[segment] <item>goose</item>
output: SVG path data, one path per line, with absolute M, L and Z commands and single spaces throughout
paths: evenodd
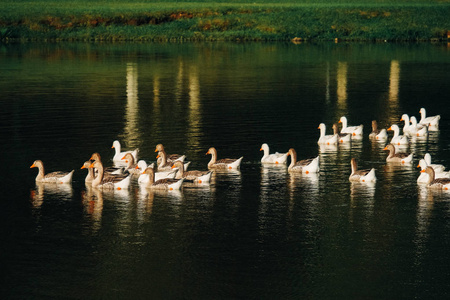
M 320 136 L 318 142 L 318 144 L 327 145 L 337 144 L 338 142 L 338 135 L 334 134 L 335 135 L 326 135 L 326 126 L 324 123 L 320 123 L 318 129 L 320 129 Z
M 105 176 L 104 171 L 103 165 L 101 161 L 94 161 L 88 168 L 94 168 L 98 170 L 98 174 L 92 182 L 92 187 L 96 188 L 109 189 L 115 189 L 119 190 L 124 189 L 129 187 L 131 176 L 129 175 L 115 175 Z
M 307 174 L 311 173 L 315 173 L 319 172 L 319 156 L 313 158 L 297 161 L 297 154 L 294 148 L 290 148 L 287 154 L 291 156 L 291 162 L 288 168 L 289 173 L 290 172 L 299 172 Z
M 432 164 L 431 159 L 431 155 L 429 153 L 425 153 L 424 157 L 425 163 L 426 161 L 427 166 L 432 166 L 436 173 L 439 173 L 444 172 L 445 168 L 445 166 L 441 164 Z
M 400 120 L 400 121 L 404 121 L 403 131 L 405 135 L 406 134 L 410 135 L 413 134 L 409 131 L 413 128 L 410 127 L 410 119 L 408 115 L 409 114 L 403 114 Z
M 149 179 L 149 178 L 148 174 L 142 174 L 144 170 L 145 170 L 149 167 L 154 168 L 154 163 L 147 165 L 147 163 L 143 160 L 139 160 L 136 166 L 136 169 L 139 170 L 140 174 L 138 181 L 139 184 L 144 184 L 148 183 Z M 175 176 L 178 171 L 179 170 L 171 170 L 169 171 L 163 171 L 155 172 L 155 181 L 165 178 L 175 178 Z
M 351 158 L 351 174 L 349 177 L 349 181 L 354 182 L 352 181 L 365 182 L 375 182 L 376 180 L 375 170 L 374 168 L 370 169 L 358 170 L 357 162 L 355 158 Z
M 125 171 L 131 174 L 135 175 L 139 175 L 140 173 L 140 171 L 136 168 L 137 166 L 136 162 L 135 164 L 134 156 L 130 153 L 126 153 L 122 158 L 123 162 L 124 160 L 127 165 Z
M 347 118 L 344 116 L 342 116 L 339 121 L 339 123 L 342 123 L 342 126 L 341 133 L 349 133 L 353 135 L 351 136 L 361 136 L 363 133 L 363 125 L 355 126 L 348 126 L 347 123 Z
M 72 177 L 74 172 L 74 170 L 70 171 L 71 172 L 57 171 L 46 174 L 45 173 L 44 165 L 42 161 L 41 160 L 37 160 L 33 162 L 33 164 L 29 168 L 33 168 L 37 167 L 39 171 L 37 176 L 35 180 L 36 182 L 49 183 L 69 183 L 72 181 Z
M 433 168 L 429 166 L 425 169 L 420 171 L 422 172 L 420 173 L 426 173 L 430 176 L 427 183 L 427 187 L 433 189 L 449 190 L 450 186 L 450 178 L 435 178 L 435 172 Z
M 124 168 L 122 167 L 104 167 L 104 172 L 105 176 L 110 174 L 115 175 L 119 175 L 124 174 Z M 101 155 L 97 152 L 96 152 L 91 155 L 90 161 L 98 161 L 102 162 Z M 95 171 L 95 177 L 97 174 L 97 170 L 93 170 Z
M 131 153 L 134 157 L 135 161 L 139 160 L 138 159 L 138 154 L 139 150 L 137 147 L 136 149 L 131 151 L 127 151 L 121 152 L 121 145 L 119 141 L 117 140 L 115 140 L 111 148 L 114 148 L 115 150 L 115 154 L 113 158 L 113 161 L 121 162 L 122 157 L 127 153 Z
M 89 168 L 90 164 L 91 166 L 91 161 L 89 160 L 90 161 L 86 161 L 81 168 L 82 169 L 87 169 L 88 171 L 88 173 L 85 179 L 85 183 L 93 183 L 91 182 L 95 179 L 94 170 L 93 168 Z
M 338 135 L 338 139 L 339 143 L 347 143 L 351 142 L 351 137 L 353 136 L 349 133 L 339 133 L 338 128 L 338 124 L 336 123 L 334 123 L 332 127 L 335 135 Z
M 180 161 L 184 161 L 186 156 L 185 155 L 175 154 L 167 154 L 166 152 L 166 160 L 170 162 L 179 160 Z M 164 147 L 162 144 L 158 144 L 157 146 L 156 144 L 156 148 L 154 152 L 160 152 L 165 151 Z M 159 160 L 158 163 L 160 163 Z
M 394 134 L 390 142 L 391 144 L 396 145 L 407 145 L 409 144 L 409 140 L 407 136 L 403 135 L 400 135 L 400 130 L 398 126 L 399 125 L 393 124 L 386 130 L 390 131 L 394 131 Z
M 416 117 L 412 116 L 410 119 L 411 124 L 410 127 L 410 133 L 418 137 L 424 137 L 428 135 L 428 128 L 427 126 L 422 124 L 418 124 L 417 121 Z
M 430 127 L 429 130 L 432 131 L 437 131 L 439 126 L 440 115 L 433 116 L 427 117 L 425 108 L 421 108 L 420 110 L 421 118 L 419 122 L 419 124 L 422 124 Z
M 395 146 L 391 144 L 389 144 L 382 150 L 387 150 L 390 152 L 389 153 L 386 159 L 387 162 L 398 162 L 403 164 L 412 162 L 413 154 L 401 153 L 396 153 Z
M 159 154 L 157 156 L 159 163 L 157 162 L 158 167 L 158 171 L 169 171 L 171 170 L 173 165 L 173 161 L 168 161 L 166 152 L 163 150 L 157 153 Z M 190 162 L 183 162 L 184 168 L 184 170 L 187 170 L 188 166 L 189 166 Z M 160 161 L 159 159 L 160 157 Z
M 440 168 L 435 168 L 432 166 L 427 164 L 426 160 L 425 159 L 420 159 L 419 162 L 420 163 L 416 166 L 422 170 L 425 170 L 428 166 L 432 167 L 435 172 L 435 177 L 438 178 L 450 178 L 450 172 L 445 172 Z M 417 183 L 428 183 L 429 177 L 429 176 L 425 171 L 424 173 L 420 173 L 420 174 L 417 180 Z
M 226 158 L 218 160 L 217 159 L 217 151 L 214 147 L 210 147 L 206 155 L 211 154 L 211 159 L 209 163 L 208 164 L 208 169 L 238 169 L 243 158 L 244 157 L 241 157 L 237 159 Z
M 373 120 L 372 123 L 372 132 L 369 134 L 369 138 L 385 141 L 388 137 L 388 135 L 386 129 L 378 129 L 378 124 L 376 120 Z
M 264 151 L 263 157 L 261 159 L 261 163 L 281 164 L 286 164 L 287 160 L 288 153 L 280 153 L 276 152 L 272 154 L 269 154 L 269 147 L 267 143 L 265 143 L 261 145 L 260 151 Z
M 184 178 L 186 182 L 187 181 L 197 183 L 206 183 L 210 182 L 212 171 L 200 171 L 196 170 L 184 171 L 183 164 L 181 161 L 175 161 L 172 167 L 173 168 L 178 168 L 178 172 L 176 174 L 175 179 L 179 179 Z
M 149 180 L 146 187 L 148 188 L 164 190 L 179 190 L 181 189 L 184 178 L 180 179 L 166 178 L 155 181 L 155 172 L 153 168 L 152 167 L 148 167 L 144 170 L 143 174 L 148 174 L 149 178 Z

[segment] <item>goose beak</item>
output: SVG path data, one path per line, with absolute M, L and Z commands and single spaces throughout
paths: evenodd
M 386 130 L 391 131 L 392 129 L 392 127 L 390 127 Z
M 80 169 L 85 169 L 86 168 L 84 164 Z
M 388 150 L 387 147 L 387 146 L 382 150 Z
M 90 168 L 94 168 L 94 163 L 93 163 L 88 167 Z
M 425 173 L 425 169 L 420 171 L 421 173 Z
M 120 159 L 123 160 L 127 157 L 125 156 Z
M 32 168 L 36 167 L 36 165 L 34 163 L 29 167 Z

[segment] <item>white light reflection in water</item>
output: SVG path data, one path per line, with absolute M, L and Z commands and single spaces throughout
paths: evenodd
M 190 70 L 189 75 L 189 114 L 188 118 L 189 126 L 187 133 L 187 138 L 188 148 L 194 150 L 200 150 L 201 147 L 199 141 L 199 137 L 201 133 L 202 116 L 202 112 L 200 98 L 200 86 L 197 67 L 193 66 Z
M 128 63 L 126 73 L 127 87 L 126 91 L 127 97 L 127 101 L 125 119 L 125 125 L 124 132 L 121 137 L 129 148 L 136 148 L 139 146 L 140 136 L 138 128 L 138 121 L 139 123 L 138 114 L 139 110 L 138 103 L 138 71 L 136 63 Z
M 338 62 L 337 69 L 337 108 L 338 106 L 337 113 L 340 115 L 345 115 L 347 111 L 347 80 L 348 66 L 347 62 Z

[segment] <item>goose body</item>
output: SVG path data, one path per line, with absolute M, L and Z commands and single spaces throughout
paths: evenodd
M 288 153 L 281 153 L 275 152 L 277 153 L 270 154 L 268 144 L 265 143 L 261 145 L 260 151 L 264 151 L 263 157 L 261 159 L 261 163 L 278 164 L 286 164 L 287 160 Z
M 352 157 L 351 162 L 351 174 L 349 177 L 349 181 L 366 182 L 375 182 L 376 180 L 375 170 L 373 167 L 372 169 L 358 170 L 357 165 L 356 159 Z
M 202 171 L 196 170 L 184 171 L 183 164 L 181 161 L 175 161 L 173 167 L 171 168 L 178 168 L 178 172 L 176 174 L 175 179 L 179 179 L 184 178 L 186 182 L 187 181 L 197 183 L 209 183 L 211 178 L 212 173 L 213 172 L 209 170 L 207 171 Z
M 113 161 L 120 162 L 122 161 L 122 157 L 124 157 L 126 153 L 131 153 L 136 161 L 138 160 L 138 154 L 139 150 L 137 147 L 135 150 L 129 151 L 125 151 L 121 152 L 121 145 L 119 141 L 117 140 L 116 139 L 113 143 L 112 148 L 116 149 L 115 150 L 115 154 L 113 158 Z
M 208 169 L 238 169 L 243 158 L 243 157 L 237 158 L 239 159 L 226 158 L 218 160 L 217 157 L 217 150 L 213 147 L 211 147 L 206 154 L 211 154 L 211 159 L 209 163 L 208 164 Z
M 425 163 L 426 161 L 427 166 L 431 166 L 435 171 L 436 173 L 440 173 L 444 172 L 445 168 L 445 166 L 441 164 L 432 164 L 431 157 L 432 156 L 428 153 L 425 153 L 424 157 Z
M 155 172 L 153 168 L 151 167 L 146 167 L 148 168 L 144 170 L 143 174 L 148 174 L 149 178 L 149 180 L 147 183 L 146 187 L 148 188 L 162 190 L 179 190 L 181 189 L 184 178 L 180 179 L 166 178 L 155 181 Z
M 158 171 L 168 171 L 172 170 L 172 168 L 174 161 L 168 161 L 166 152 L 163 150 L 159 152 L 158 153 L 157 158 L 159 162 L 159 164 L 157 161 L 158 167 Z M 189 166 L 190 162 L 183 162 L 184 170 L 187 170 L 188 166 Z
M 104 172 L 105 176 L 112 175 L 123 175 L 124 173 L 124 168 L 122 167 L 104 167 Z M 98 152 L 94 152 L 96 153 L 93 153 L 90 159 L 90 161 L 98 161 L 102 162 L 100 154 Z M 95 178 L 98 172 L 95 168 L 94 170 L 94 176 Z
M 140 174 L 138 179 L 138 183 L 141 184 L 146 184 L 148 183 L 150 179 L 148 174 L 143 174 L 144 171 L 149 167 L 154 168 L 154 163 L 147 165 L 147 164 L 144 160 L 140 160 L 137 164 L 136 169 L 139 170 Z M 155 172 L 155 181 L 165 178 L 175 178 L 175 176 L 178 171 L 179 170 L 171 170 L 169 171 L 163 171 Z
M 409 131 L 411 135 L 419 137 L 424 137 L 428 135 L 428 126 L 422 124 L 418 124 L 417 121 L 417 120 L 413 115 L 410 119 L 411 125 L 410 124 L 410 129 Z
M 99 161 L 94 161 L 88 168 L 94 168 L 98 170 L 98 174 L 92 182 L 92 187 L 96 188 L 107 189 L 115 189 L 120 190 L 128 188 L 130 183 L 131 175 L 115 175 L 105 176 L 104 171 L 103 164 Z
M 291 156 L 291 162 L 288 168 L 289 173 L 290 172 L 296 172 L 308 174 L 311 173 L 315 173 L 319 172 L 319 156 L 318 156 L 314 158 L 297 161 L 297 155 L 296 151 L 292 148 L 290 148 L 287 154 Z
M 130 153 L 126 153 L 122 158 L 121 160 L 126 162 L 125 163 L 127 164 L 125 171 L 133 175 L 139 175 L 140 173 L 140 171 L 136 168 L 137 166 L 136 162 L 135 164 L 134 156 Z
M 425 170 L 421 170 L 421 173 L 426 173 L 430 176 L 427 183 L 427 187 L 432 189 L 449 190 L 450 188 L 450 178 L 435 178 L 435 172 L 432 167 L 428 166 Z
M 337 134 L 330 135 L 326 135 L 326 126 L 324 123 L 320 123 L 318 129 L 320 129 L 320 136 L 318 142 L 319 146 L 320 144 L 325 145 L 330 145 L 337 144 L 339 138 Z
M 394 145 L 390 144 L 389 144 L 383 149 L 389 151 L 389 153 L 386 159 L 387 162 L 396 162 L 404 164 L 409 163 L 411 163 L 413 158 L 413 154 L 401 153 L 396 153 L 396 151 Z
M 338 141 L 340 144 L 345 143 L 350 143 L 351 141 L 352 134 L 350 133 L 340 133 L 338 129 L 338 124 L 336 123 L 334 123 L 332 127 L 335 135 L 338 135 Z
M 186 157 L 185 155 L 175 154 L 167 154 L 166 152 L 166 158 L 168 162 L 181 161 L 183 162 L 184 161 Z M 158 144 L 156 147 L 154 152 L 160 152 L 165 151 L 164 147 L 162 144 Z M 158 164 L 160 163 L 158 160 Z
M 437 131 L 439 126 L 440 115 L 432 116 L 427 117 L 425 108 L 421 108 L 420 110 L 421 118 L 419 122 L 419 124 L 422 124 L 428 126 L 430 131 Z
M 342 126 L 341 133 L 349 133 L 353 136 L 362 136 L 363 132 L 363 125 L 353 126 L 348 126 L 347 122 L 347 118 L 344 116 L 342 116 L 339 121 L 339 123 L 342 123 Z
M 385 129 L 380 129 L 378 128 L 378 124 L 376 120 L 373 120 L 372 123 L 372 131 L 369 135 L 369 138 L 375 139 L 376 140 L 383 141 L 387 139 L 388 137 L 387 130 Z
M 70 171 L 71 172 L 57 171 L 46 174 L 45 175 L 45 171 L 43 163 L 41 160 L 36 160 L 29 168 L 33 168 L 37 167 L 39 171 L 38 170 L 38 174 L 36 177 L 36 182 L 49 183 L 69 183 L 72 181 L 72 177 L 74 172 L 74 170 Z
M 394 131 L 394 134 L 392 138 L 390 143 L 396 145 L 407 145 L 409 144 L 409 140 L 407 136 L 403 135 L 400 135 L 400 130 L 398 126 L 398 125 L 395 124 L 388 128 L 388 131 Z
M 435 173 L 435 178 L 450 178 L 450 173 L 448 172 L 444 172 L 441 168 L 437 168 L 437 169 L 427 164 L 427 163 L 425 159 L 421 159 L 419 160 L 418 169 L 420 166 L 421 170 L 421 171 L 426 169 L 428 166 L 432 167 Z M 428 183 L 429 179 L 429 177 L 428 173 L 422 171 L 417 179 L 417 183 Z

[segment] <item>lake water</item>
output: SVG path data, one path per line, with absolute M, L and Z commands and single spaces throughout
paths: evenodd
M 415 182 L 419 174 L 418 161 L 428 151 L 435 162 L 450 166 L 450 46 L 441 44 L 239 44 L 217 43 L 161 44 L 49 44 L 0 45 L 0 136 L 2 140 L 0 216 L 2 299 L 314 299 L 335 298 L 350 299 L 447 298 L 450 275 L 450 193 L 429 191 Z M 100 192 L 85 185 L 86 171 L 79 169 L 94 151 L 101 154 L 105 165 L 112 165 L 112 141 L 120 140 L 124 149 L 140 148 L 140 158 L 149 162 L 156 161 L 155 145 L 162 142 L 168 153 L 185 153 L 191 169 L 206 170 L 210 156 L 205 154 L 211 145 L 218 149 L 219 158 L 245 156 L 239 172 L 214 172 L 211 184 L 202 186 L 185 185 L 181 192 L 151 192 L 133 182 L 128 190 L 117 192 Z M 425 107 L 429 115 L 441 114 L 440 131 L 430 133 L 428 139 L 415 139 L 405 150 L 414 152 L 414 162 L 408 166 L 387 164 L 384 143 L 370 142 L 371 120 L 377 120 L 382 129 L 399 123 L 403 112 L 418 117 L 420 107 Z M 320 155 L 321 170 L 317 176 L 290 175 L 285 167 L 265 167 L 260 164 L 262 143 L 268 143 L 272 151 L 284 152 L 293 147 L 301 159 Z M 332 125 L 344 114 L 352 125 L 364 124 L 364 138 L 347 146 L 322 150 L 317 144 L 319 123 L 325 123 L 330 134 Z M 72 185 L 36 185 L 37 170 L 29 168 L 35 159 L 43 160 L 47 171 L 75 170 Z M 351 157 L 356 157 L 361 168 L 375 168 L 378 181 L 374 184 L 352 184 L 348 181 Z

